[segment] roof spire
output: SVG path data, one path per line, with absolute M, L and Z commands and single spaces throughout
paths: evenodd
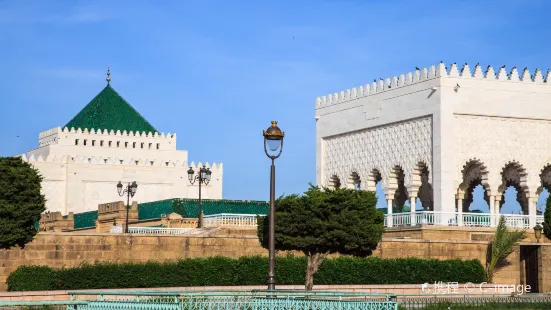
M 110 66 L 108 66 L 107 75 L 107 76 L 106 80 L 109 86 L 110 83 L 110 79 L 111 81 L 110 74 Z

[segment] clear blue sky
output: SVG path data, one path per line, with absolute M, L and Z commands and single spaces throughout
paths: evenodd
M 112 65 L 112 86 L 160 131 L 178 133 L 178 147 L 189 151 L 190 160 L 224 162 L 224 198 L 268 200 L 269 196 L 269 161 L 263 153 L 261 132 L 275 119 L 286 133 L 284 153 L 277 163 L 277 194 L 303 192 L 315 178 L 315 138 L 314 101 L 316 97 L 369 82 L 375 78 L 388 77 L 440 62 L 475 63 L 547 69 L 551 68 L 549 15 L 551 8 L 550 1 L 344 1 L 32 1 L 0 1 L 0 57 L 2 61 L 0 80 L 0 102 L 2 106 L 0 156 L 15 155 L 36 147 L 39 132 L 65 124 L 104 87 L 106 66 Z

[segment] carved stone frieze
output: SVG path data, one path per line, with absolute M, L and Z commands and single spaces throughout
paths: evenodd
M 410 187 L 412 183 L 412 174 L 420 164 L 424 164 L 432 172 L 432 119 L 430 116 L 405 121 L 336 136 L 324 139 L 323 168 L 324 177 L 323 184 L 327 185 L 335 175 L 343 182 L 349 178 L 351 174 L 356 173 L 361 180 L 367 181 L 374 170 L 378 171 L 382 177 L 383 188 L 388 189 L 389 181 L 392 175 L 392 171 L 395 166 L 401 167 L 404 172 L 404 182 L 406 187 Z

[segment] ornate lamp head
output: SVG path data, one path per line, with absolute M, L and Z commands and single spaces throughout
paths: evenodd
M 272 121 L 271 126 L 267 130 L 263 131 L 264 141 L 264 146 L 265 152 L 268 157 L 272 159 L 278 158 L 281 155 L 283 143 L 284 133 L 277 125 L 277 121 Z

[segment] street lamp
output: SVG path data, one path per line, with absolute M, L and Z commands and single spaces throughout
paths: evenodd
M 199 190 L 198 211 L 198 228 L 203 228 L 203 217 L 201 195 L 201 186 L 202 184 L 206 185 L 210 182 L 212 173 L 209 168 L 203 167 L 199 168 L 199 173 L 196 175 L 194 175 L 194 170 L 190 167 L 188 171 L 187 170 L 189 182 L 193 185 L 197 180 L 199 183 Z
M 129 202 L 131 196 L 132 198 L 136 193 L 138 185 L 135 181 L 127 184 L 126 189 L 125 187 L 123 191 L 123 185 L 120 181 L 117 185 L 117 190 L 120 197 L 127 193 L 126 217 L 126 222 L 125 233 L 128 233 L 129 218 L 129 214 L 130 204 Z
M 272 121 L 271 125 L 267 130 L 263 131 L 264 141 L 264 149 L 266 154 L 272 161 L 270 173 L 270 199 L 269 222 L 269 263 L 268 286 L 268 290 L 275 290 L 275 286 L 276 282 L 275 277 L 275 233 L 274 229 L 275 221 L 275 167 L 274 163 L 276 158 L 280 156 L 282 152 L 284 134 L 277 125 L 277 121 Z
M 540 241 L 540 237 L 541 239 L 543 227 L 540 225 L 538 224 L 533 228 L 534 230 L 536 241 L 538 244 Z

